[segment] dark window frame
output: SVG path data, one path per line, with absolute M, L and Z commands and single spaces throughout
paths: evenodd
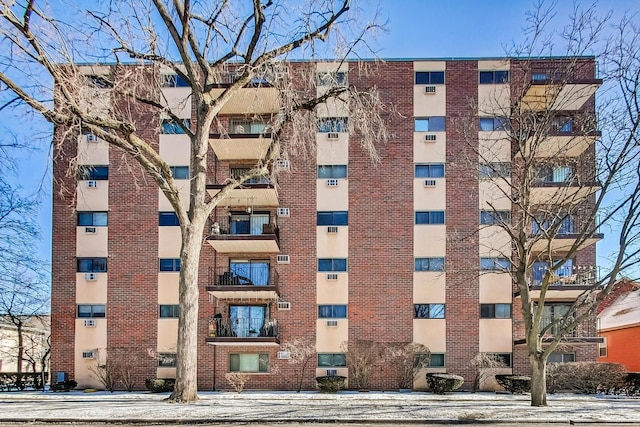
M 414 169 L 415 178 L 444 178 L 446 172 L 445 163 L 429 163 L 427 164 L 415 164 Z
M 428 303 L 426 304 L 414 304 L 414 319 L 446 319 L 446 304 L 442 303 Z
M 160 134 L 171 135 L 186 134 L 185 130 L 179 123 L 172 119 L 162 119 L 160 125 Z M 191 129 L 191 119 L 187 118 L 182 119 L 182 124 L 187 128 Z
M 480 210 L 480 225 L 492 225 L 511 224 L 511 211 L 507 210 Z
M 179 318 L 179 304 L 158 304 L 158 318 Z
M 446 222 L 446 218 L 445 211 L 444 210 L 440 211 L 416 211 L 414 217 L 415 225 L 444 225 Z
M 108 165 L 84 165 L 79 167 L 78 172 L 78 179 L 86 181 L 100 181 L 109 179 L 109 169 Z
M 104 227 L 108 226 L 108 212 L 104 211 L 77 211 L 77 226 L 94 227 Z M 104 215 L 105 222 L 95 220 L 97 215 L 101 216 Z
M 318 272 L 348 272 L 348 263 L 347 258 L 318 258 Z M 330 267 L 326 265 L 330 263 Z
M 188 166 L 170 166 L 170 170 L 173 178 L 176 179 L 190 179 L 190 167 Z M 185 173 L 186 170 L 186 175 Z
M 508 303 L 486 303 L 480 304 L 480 319 L 512 319 L 512 304 Z M 508 315 L 505 315 L 504 311 L 508 306 Z
M 269 353 L 229 353 L 229 372 L 238 372 L 259 374 L 260 373 L 269 373 L 270 362 Z M 253 356 L 257 355 L 258 359 L 258 371 L 244 371 L 240 370 L 241 360 L 240 360 L 242 356 Z M 237 358 L 237 363 L 238 369 L 233 369 L 236 362 L 231 359 Z
M 348 165 L 318 165 L 317 170 L 317 179 L 348 179 Z
M 480 257 L 480 271 L 498 271 L 503 272 L 510 271 L 511 267 L 511 264 L 508 258 L 494 257 Z
M 348 226 L 348 211 L 317 211 L 317 226 Z
M 318 304 L 318 319 L 343 319 L 348 317 L 348 308 L 347 304 Z
M 414 132 L 446 132 L 446 116 L 430 116 L 428 117 L 414 117 Z
M 445 75 L 445 71 L 416 71 L 414 74 L 414 81 L 416 85 L 442 85 L 446 84 Z
M 77 304 L 76 309 L 76 314 L 77 318 L 106 318 L 106 304 Z M 80 307 L 90 308 L 89 312 L 81 312 Z
M 158 222 L 159 226 L 179 226 L 179 220 L 177 214 L 173 211 L 159 211 L 158 214 Z
M 317 353 L 317 368 L 331 368 L 335 367 L 336 368 L 347 367 L 346 353 Z M 327 361 L 321 363 L 321 357 L 330 359 Z
M 445 271 L 445 257 L 415 257 L 414 260 L 414 271 L 419 272 L 441 272 Z M 419 268 L 419 263 L 420 265 L 421 268 Z
M 76 257 L 77 265 L 77 273 L 103 273 L 107 272 L 108 268 L 108 257 Z M 88 264 L 91 267 L 87 268 Z M 101 267 L 104 266 L 104 268 Z
M 181 267 L 180 258 L 159 258 L 159 272 L 179 272 Z
M 504 84 L 509 83 L 509 70 L 493 70 L 491 71 L 479 71 L 478 80 L 479 84 Z

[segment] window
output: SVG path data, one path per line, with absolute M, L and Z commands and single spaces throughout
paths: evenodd
M 106 306 L 103 304 L 78 304 L 77 307 L 77 318 L 105 318 L 106 314 Z
M 319 258 L 318 261 L 318 271 L 323 272 L 347 272 L 347 258 Z
M 268 260 L 238 260 L 230 259 L 230 276 L 222 276 L 222 284 L 229 285 L 238 285 L 236 284 L 259 286 L 265 286 L 269 285 L 269 280 L 270 264 Z
M 480 304 L 480 317 L 486 319 L 494 318 L 499 319 L 507 319 L 511 318 L 511 304 Z
M 175 212 L 159 212 L 159 226 L 180 226 L 179 221 L 177 216 Z
M 170 170 L 174 179 L 189 179 L 189 166 L 170 166 Z
M 420 225 L 429 224 L 427 225 L 441 224 L 445 224 L 445 211 L 426 211 L 424 212 L 415 212 L 415 224 Z
M 113 87 L 113 83 L 108 80 L 106 76 L 90 75 L 86 75 L 87 80 L 88 78 L 89 86 L 98 89 L 108 89 Z
M 317 75 L 317 86 L 327 86 L 336 87 L 347 86 L 348 82 L 348 76 L 347 72 L 340 71 L 336 72 L 319 72 Z
M 510 127 L 509 119 L 505 117 L 481 117 L 479 120 L 479 131 L 509 131 Z
M 241 182 L 244 184 L 271 184 L 269 177 L 265 175 L 255 176 Z M 251 171 L 251 168 L 241 167 L 232 167 L 230 170 L 231 177 L 237 180 Z
M 179 305 L 159 305 L 159 317 L 162 318 L 178 318 L 179 316 Z
M 347 305 L 318 305 L 318 318 L 347 318 Z
M 554 352 L 549 355 L 549 356 L 547 360 L 547 363 L 565 363 L 574 362 L 575 360 L 575 353 L 562 353 Z
M 415 85 L 423 84 L 430 85 L 443 84 L 445 83 L 444 76 L 444 71 L 423 71 L 415 73 Z
M 318 168 L 318 179 L 328 179 L 332 178 L 336 179 L 343 178 L 347 178 L 347 165 L 319 165 Z
M 427 118 L 415 118 L 414 131 L 419 132 L 432 132 L 445 131 L 445 117 L 429 117 Z
M 179 123 L 174 120 L 170 119 L 163 119 L 161 123 L 161 134 L 186 134 L 185 129 L 182 128 Z M 182 119 L 182 123 L 185 128 L 190 128 L 191 124 L 190 119 Z
M 551 283 L 565 284 L 574 283 L 577 279 L 577 275 L 574 266 L 573 259 L 569 259 L 565 260 L 563 265 L 554 269 L 553 266 L 556 266 L 563 260 L 557 259 L 552 260 L 552 267 L 553 271 L 550 280 Z M 537 261 L 533 263 L 532 274 L 533 286 L 541 286 L 546 272 L 549 265 L 548 261 Z
M 158 356 L 158 367 L 176 367 L 176 363 L 177 355 L 176 353 L 159 353 Z
M 535 182 L 540 183 L 559 183 L 568 182 L 572 180 L 574 175 L 573 167 L 566 165 L 568 166 L 543 166 L 536 168 L 535 173 Z
M 414 265 L 415 271 L 444 271 L 445 258 L 415 258 Z
M 550 232 L 555 233 L 559 235 L 563 235 L 570 234 L 574 233 L 574 221 L 573 216 L 569 215 L 559 220 L 558 218 L 548 219 L 540 219 L 536 218 L 532 223 L 532 234 L 540 234 L 546 232 Z
M 263 213 L 255 212 L 251 214 L 241 213 L 243 214 L 232 213 L 230 217 L 230 234 L 235 235 L 263 235 L 265 230 L 264 226 L 270 223 L 270 213 Z
M 495 162 L 493 163 L 485 163 L 479 164 L 479 179 L 503 178 L 507 178 L 511 177 L 511 163 L 501 162 Z
M 415 166 L 415 178 L 443 178 L 445 174 L 445 164 L 419 164 Z
M 77 258 L 77 272 L 107 272 L 107 258 Z
M 264 133 L 267 128 L 268 124 L 263 121 L 256 121 L 232 119 L 230 122 L 230 133 L 235 134 L 260 134 Z
M 318 133 L 341 132 L 348 132 L 348 118 L 344 117 L 332 117 L 330 118 L 322 118 L 318 119 Z
M 78 170 L 78 180 L 108 180 L 109 173 L 108 172 L 108 166 L 80 166 Z
M 77 212 L 77 226 L 92 226 L 94 227 L 99 226 L 107 226 L 107 212 Z
M 261 354 L 229 354 L 229 372 L 236 372 L 259 373 L 264 373 L 268 372 L 269 364 L 269 356 L 266 352 Z
M 480 258 L 480 269 L 482 270 L 489 271 L 493 270 L 500 271 L 506 271 L 510 270 L 511 266 L 510 261 L 505 258 Z
M 164 88 L 187 87 L 189 86 L 187 81 L 182 77 L 176 74 L 166 74 L 161 76 L 161 81 L 160 85 Z
M 573 121 L 571 117 L 566 117 L 561 116 L 557 117 L 551 118 L 551 122 L 550 126 L 551 130 L 560 133 L 571 133 L 573 130 Z
M 180 258 L 161 258 L 159 261 L 159 271 L 162 272 L 179 272 L 180 270 Z
M 344 226 L 348 225 L 348 211 L 325 211 L 323 212 L 317 212 L 317 226 L 323 226 L 325 225 L 330 226 Z
M 445 353 L 431 353 L 429 357 L 430 357 L 429 363 L 429 367 L 433 368 L 436 367 L 445 367 Z
M 511 211 L 494 211 L 482 210 L 480 213 L 480 224 L 485 225 L 507 224 L 511 223 Z
M 509 71 L 503 70 L 498 71 L 479 71 L 479 84 L 501 84 L 509 82 Z
M 347 367 L 346 358 L 346 354 L 342 353 L 319 353 L 317 356 L 317 363 L 318 367 Z
M 489 353 L 486 355 L 490 356 L 494 356 L 496 361 L 503 363 L 503 367 L 512 367 L 512 354 L 510 353 Z
M 445 319 L 445 304 L 414 304 L 414 318 L 419 319 Z

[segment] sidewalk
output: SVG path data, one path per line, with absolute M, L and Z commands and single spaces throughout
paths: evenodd
M 573 395 L 564 394 L 549 395 L 547 408 L 534 408 L 530 406 L 529 395 L 516 395 L 485 393 L 457 393 L 441 396 L 425 393 L 372 392 L 368 393 L 344 392 L 336 394 L 246 391 L 241 394 L 229 392 L 201 392 L 199 401 L 191 404 L 171 404 L 164 401 L 168 394 L 105 392 L 87 393 L 73 391 L 68 393 L 10 392 L 0 393 L 0 422 L 94 422 L 167 423 L 266 422 L 296 422 L 331 421 L 373 423 L 388 422 L 418 423 L 427 421 L 433 423 L 480 421 L 484 423 L 522 422 L 581 423 L 631 423 L 640 425 L 640 398 Z

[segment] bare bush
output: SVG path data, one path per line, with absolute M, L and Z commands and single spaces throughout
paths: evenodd
M 570 363 L 552 363 L 547 366 L 547 391 L 551 393 L 563 390 L 587 394 L 594 394 L 602 391 L 607 392 L 624 384 L 627 374 L 623 365 L 612 363 L 584 362 L 572 362 Z
M 347 364 L 349 368 L 349 387 L 353 389 L 362 390 L 368 390 L 371 378 L 377 360 L 379 360 L 380 347 L 379 343 L 369 340 L 352 340 L 347 344 L 343 343 L 343 350 L 346 354 Z
M 493 353 L 479 352 L 471 361 L 471 365 L 474 369 L 476 375 L 473 382 L 472 391 L 476 392 L 484 387 L 489 379 L 495 375 L 497 369 L 507 367 L 503 360 L 498 354 Z
M 294 386 L 297 392 L 301 392 L 302 385 L 307 371 L 316 354 L 315 342 L 309 338 L 300 338 L 286 343 L 281 346 L 281 350 L 289 353 L 288 364 L 293 367 L 294 377 Z
M 429 366 L 430 358 L 430 352 L 429 348 L 421 344 L 415 343 L 391 343 L 384 348 L 383 355 L 384 363 L 396 370 L 397 374 L 399 389 L 412 389 L 421 371 Z
M 250 378 L 250 375 L 246 373 L 236 372 L 232 372 L 230 373 L 226 373 L 225 376 L 226 379 L 235 391 L 240 394 L 244 389 L 246 385 Z

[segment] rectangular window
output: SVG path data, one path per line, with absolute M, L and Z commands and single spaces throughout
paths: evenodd
M 105 318 L 106 314 L 106 306 L 103 304 L 78 304 L 77 307 L 77 318 Z
M 170 170 L 174 179 L 189 179 L 189 166 L 170 166 Z
M 560 235 L 573 234 L 574 232 L 574 221 L 573 216 L 569 215 L 559 220 L 558 218 L 548 219 L 535 218 L 532 224 L 532 234 L 553 233 Z
M 501 70 L 497 71 L 479 71 L 479 84 L 501 84 L 509 82 L 509 71 L 505 70 Z
M 87 75 L 86 77 L 88 81 L 90 87 L 92 87 L 98 89 L 108 89 L 113 87 L 113 83 L 105 76 L 91 75 Z
M 107 226 L 107 212 L 77 212 L 77 226 L 90 226 L 94 227 L 101 226 Z
M 414 318 L 419 319 L 445 319 L 445 304 L 414 304 Z
M 480 213 L 480 224 L 484 225 L 488 225 L 511 224 L 511 211 L 496 211 L 482 210 Z
M 503 178 L 507 178 L 511 177 L 511 163 L 505 162 L 493 162 L 491 163 L 485 163 L 479 164 L 479 179 Z
M 445 353 L 431 353 L 429 357 L 429 367 L 445 367 Z
M 415 258 L 414 265 L 415 271 L 444 271 L 445 259 L 443 258 Z
M 509 119 L 505 117 L 479 117 L 479 131 L 506 131 L 510 130 L 510 126 Z
M 318 179 L 334 179 L 347 178 L 347 165 L 319 165 L 317 175 Z
M 77 258 L 77 272 L 107 272 L 107 258 Z
M 317 353 L 317 367 L 347 367 L 346 358 L 346 354 L 342 353 Z
M 494 318 L 499 319 L 507 319 L 511 318 L 511 304 L 480 304 L 480 317 L 486 319 Z
M 422 212 L 415 212 L 415 225 L 423 225 L 425 224 L 430 225 L 445 224 L 445 211 L 426 211 Z
M 318 318 L 347 318 L 347 305 L 318 305 Z
M 337 71 L 339 72 L 321 72 L 317 73 L 317 85 L 320 86 L 343 87 L 348 85 L 348 76 L 347 72 Z
M 348 225 L 348 211 L 325 211 L 323 212 L 317 212 L 317 226 L 323 226 L 325 225 L 330 226 L 344 226 Z
M 189 86 L 187 81 L 182 77 L 176 74 L 165 74 L 161 75 L 161 79 L 160 86 L 164 88 L 187 87 Z
M 269 369 L 269 356 L 266 352 L 261 354 L 229 354 L 229 372 L 235 372 L 260 373 L 266 373 Z
M 179 305 L 159 305 L 159 317 L 162 318 L 178 318 L 179 316 Z
M 184 128 L 190 128 L 191 123 L 190 119 L 182 119 L 183 128 L 179 123 L 172 119 L 163 119 L 161 123 L 161 134 L 184 134 L 186 133 Z
M 423 84 L 428 85 L 445 84 L 445 75 L 444 71 L 420 71 L 415 73 L 415 84 L 418 85 Z
M 179 272 L 180 270 L 180 258 L 174 258 L 176 259 L 171 258 L 169 259 L 165 258 L 161 258 L 160 260 L 159 258 L 159 271 L 162 272 Z
M 229 270 L 230 274 L 223 274 L 220 279 L 222 285 L 242 285 L 265 286 L 269 285 L 269 280 L 270 264 L 269 260 L 239 260 L 231 259 L 229 263 L 230 265 Z
M 268 124 L 264 121 L 255 121 L 247 120 L 231 119 L 230 124 L 230 133 L 235 134 L 262 134 L 266 131 Z
M 574 362 L 575 360 L 575 353 L 564 353 L 554 352 L 549 355 L 549 356 L 547 360 L 547 363 L 565 363 Z
M 445 117 L 429 117 L 425 118 L 415 118 L 414 125 L 414 131 L 419 132 L 434 132 L 445 131 Z
M 319 258 L 318 261 L 318 271 L 323 272 L 347 272 L 347 258 Z
M 78 167 L 78 180 L 108 180 L 109 176 L 108 170 L 108 166 L 99 166 L 95 165 L 91 166 L 86 165 Z
M 177 216 L 175 212 L 159 212 L 159 226 L 180 226 L 179 221 Z
M 322 118 L 318 119 L 318 133 L 330 133 L 336 132 L 341 133 L 348 132 L 348 117 L 332 117 L 330 118 Z
M 271 184 L 269 177 L 265 175 L 259 176 L 254 176 L 241 182 L 244 184 Z M 232 178 L 238 180 L 244 175 L 248 174 L 251 170 L 250 168 L 242 167 L 232 167 L 230 170 L 230 174 Z
M 492 356 L 495 357 L 495 360 L 501 363 L 502 363 L 502 367 L 512 367 L 512 354 L 510 353 L 487 353 L 488 356 Z
M 541 166 L 536 168 L 535 172 L 535 183 L 558 183 L 567 182 L 571 181 L 574 176 L 573 166 Z
M 158 356 L 158 367 L 176 367 L 176 363 L 177 355 L 176 353 L 159 353 Z
M 415 178 L 443 178 L 445 175 L 445 164 L 416 164 L 415 167 Z
M 510 261 L 505 258 L 480 258 L 480 269 L 487 271 L 509 271 L 511 267 Z

